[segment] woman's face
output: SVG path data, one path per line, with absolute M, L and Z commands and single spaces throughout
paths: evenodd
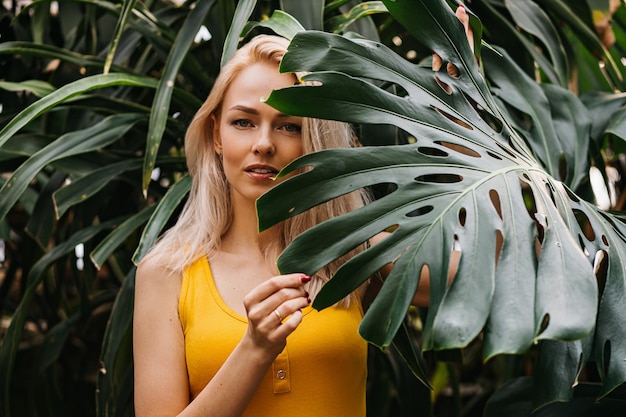
M 220 115 L 214 134 L 214 145 L 216 150 L 222 153 L 223 163 L 226 177 L 231 185 L 233 205 L 253 202 L 277 182 L 273 179 L 281 169 L 303 153 L 301 132 L 302 118 L 285 115 L 263 102 L 273 90 L 293 85 L 295 81 L 293 74 L 280 74 L 276 66 L 263 63 L 256 63 L 242 70 L 232 82 L 225 95 L 222 103 Z

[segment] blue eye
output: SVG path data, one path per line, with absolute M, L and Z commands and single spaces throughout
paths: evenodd
M 231 123 L 233 126 L 243 128 L 251 127 L 252 125 L 251 121 L 246 119 L 236 119 L 231 122 Z
M 301 131 L 301 126 L 297 124 L 293 123 L 286 123 L 282 125 L 281 128 L 282 129 L 290 133 L 300 133 Z

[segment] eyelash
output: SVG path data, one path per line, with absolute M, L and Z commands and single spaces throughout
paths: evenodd
M 290 133 L 301 133 L 301 126 L 295 123 L 284 123 L 278 127 Z M 246 119 L 236 119 L 231 122 L 233 126 L 241 128 L 246 128 L 254 125 L 250 120 Z

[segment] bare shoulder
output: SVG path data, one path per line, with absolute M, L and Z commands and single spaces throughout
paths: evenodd
M 182 278 L 181 274 L 173 271 L 158 263 L 155 259 L 148 256 L 140 262 L 137 268 L 136 277 L 137 285 L 167 289 L 173 287 L 180 287 Z
M 148 308 L 152 306 L 174 313 L 173 309 L 177 309 L 179 295 L 181 287 L 182 278 L 181 274 L 168 269 L 162 265 L 156 262 L 153 258 L 148 257 L 139 264 L 136 272 L 135 295 L 135 309 L 142 308 Z

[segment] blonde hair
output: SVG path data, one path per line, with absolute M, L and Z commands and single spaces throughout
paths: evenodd
M 226 179 L 221 160 L 214 148 L 213 139 L 214 126 L 225 94 L 235 77 L 244 69 L 252 64 L 260 62 L 275 65 L 277 69 L 289 43 L 286 39 L 271 35 L 259 35 L 238 50 L 220 72 L 208 97 L 196 114 L 187 131 L 185 138 L 185 149 L 189 174 L 192 179 L 192 186 L 186 203 L 175 225 L 167 231 L 152 249 L 146 258 L 175 272 L 180 273 L 201 255 L 209 258 L 219 250 L 222 236 L 227 232 L 232 220 L 232 215 L 229 184 Z M 366 193 L 357 191 L 337 198 L 284 221 L 273 227 L 276 238 L 262 249 L 266 258 L 273 266 L 278 256 L 297 235 L 321 222 L 363 206 L 366 200 Z M 354 132 L 348 124 L 335 121 L 307 118 L 303 118 L 302 128 L 303 154 L 325 149 L 350 147 L 354 141 Z M 315 274 L 314 279 L 307 285 L 312 298 L 318 293 L 321 287 L 347 258 L 363 248 L 359 247 L 351 253 L 329 264 Z M 344 305 L 350 301 L 347 296 Z M 298 79 L 295 73 L 294 82 Z

